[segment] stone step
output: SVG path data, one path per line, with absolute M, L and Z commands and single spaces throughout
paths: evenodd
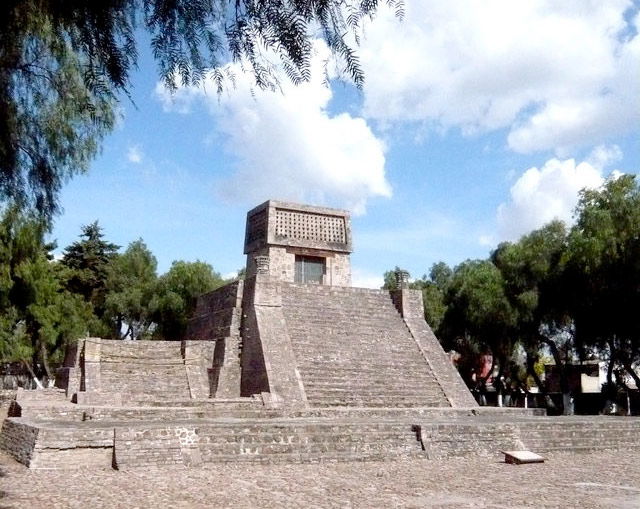
M 75 404 L 68 403 L 44 404 L 45 403 L 33 404 L 24 403 L 11 408 L 10 416 L 19 417 L 34 420 L 50 420 L 52 419 L 74 421 L 83 421 L 84 411 Z
M 386 400 L 391 401 L 406 400 L 411 401 L 413 399 L 418 400 L 441 401 L 447 401 L 443 394 L 438 394 L 413 391 L 407 392 L 396 390 L 397 391 L 371 392 L 358 392 L 356 393 L 348 391 L 306 391 L 307 399 L 316 401 L 327 399 L 332 399 L 345 401 L 350 400 Z
M 366 368 L 342 366 L 332 363 L 328 366 L 324 368 L 302 363 L 298 365 L 302 376 L 307 376 L 319 381 L 342 380 L 354 379 L 360 377 L 361 382 L 368 381 L 387 381 L 392 378 L 409 381 L 410 379 L 414 379 L 418 382 L 423 382 L 435 381 L 433 374 L 425 368 L 423 369 L 403 369 L 392 366 L 379 365 L 374 368 Z
M 299 366 L 299 370 L 302 376 L 311 379 L 315 382 L 322 383 L 335 383 L 349 382 L 353 381 L 354 385 L 366 385 L 379 383 L 384 384 L 392 383 L 420 385 L 438 383 L 432 372 L 425 369 L 420 366 L 409 369 L 404 369 L 393 366 L 378 365 L 375 369 L 361 369 L 357 366 L 351 367 L 347 365 L 333 364 L 324 368 L 305 363 Z
M 318 389 L 312 388 L 306 391 L 308 397 L 312 396 L 319 397 L 352 398 L 350 399 L 364 398 L 368 399 L 373 398 L 389 398 L 400 397 L 405 398 L 416 397 L 421 398 L 426 397 L 439 399 L 444 397 L 444 392 L 437 390 L 430 391 L 417 389 L 412 389 L 404 391 L 401 386 L 395 386 L 380 390 L 349 390 L 349 388 L 339 389 Z
M 282 293 L 283 311 L 301 377 L 310 403 L 319 407 L 336 406 L 388 406 L 449 405 L 431 370 L 386 291 L 359 292 L 349 288 L 329 288 L 317 289 L 304 286 L 287 286 L 287 291 Z
M 310 315 L 303 313 L 297 313 L 286 310 L 287 316 L 296 319 L 291 321 L 299 329 L 306 328 L 319 328 L 338 331 L 352 328 L 358 323 L 373 328 L 384 330 L 392 330 L 396 326 L 404 323 L 397 314 L 379 315 L 374 316 L 365 314 L 335 313 L 329 313 L 323 312 L 316 315 Z
M 384 378 L 364 380 L 354 380 L 335 378 L 326 378 L 322 379 L 318 377 L 305 383 L 305 388 L 314 390 L 331 389 L 344 390 L 346 385 L 360 390 L 368 388 L 373 391 L 377 391 L 396 386 L 396 385 L 416 390 L 434 390 L 442 388 L 433 378 L 424 383 L 416 383 L 412 380 L 410 384 L 406 384 L 402 381 L 395 379 L 390 379 Z
M 58 401 L 62 402 L 67 400 L 65 389 L 50 388 L 30 390 L 26 390 L 20 387 L 16 392 L 16 401 L 21 402 L 31 401 L 54 402 Z
M 351 359 L 347 358 L 342 358 L 338 359 L 318 356 L 310 358 L 302 357 L 302 359 L 298 364 L 300 369 L 310 374 L 319 374 L 331 372 L 348 374 L 359 373 L 365 376 L 373 375 L 384 372 L 385 374 L 392 373 L 402 376 L 421 374 L 432 376 L 432 372 L 426 363 L 411 362 L 401 363 L 401 361 L 384 363 L 373 359 L 367 363 L 368 359 L 358 358 Z M 301 356 L 299 352 L 295 352 L 297 359 Z
M 329 293 L 315 293 L 297 292 L 294 290 L 283 293 L 283 300 L 291 303 L 302 304 L 306 303 L 311 304 L 316 301 L 319 297 L 324 299 L 329 305 L 336 302 L 353 303 L 363 303 L 363 305 L 371 305 L 381 303 L 385 304 L 392 303 L 389 295 L 372 295 Z
M 316 384 L 310 383 L 304 385 L 307 392 L 311 391 L 315 393 L 322 392 L 328 392 L 340 394 L 342 393 L 347 394 L 357 391 L 360 395 L 365 392 L 375 394 L 415 393 L 417 394 L 433 392 L 441 390 L 438 385 L 405 384 L 397 383 L 393 380 L 384 384 L 379 384 L 375 386 L 361 385 L 337 384 Z
M 365 338 L 355 335 L 349 337 L 339 341 L 335 341 L 328 336 L 324 342 L 322 337 L 314 338 L 310 338 L 307 336 L 298 336 L 294 335 L 289 331 L 290 337 L 295 338 L 292 342 L 293 347 L 297 350 L 311 355 L 319 353 L 324 354 L 333 354 L 342 356 L 346 354 L 356 354 L 373 358 L 378 358 L 390 355 L 411 358 L 419 354 L 419 350 L 416 344 L 411 342 L 408 337 L 399 341 L 397 337 L 392 338 L 377 336 L 374 338 Z
M 155 364 L 137 365 L 133 364 L 121 365 L 111 365 L 107 363 L 103 363 L 100 367 L 101 374 L 125 375 L 130 375 L 142 377 L 152 374 L 160 374 L 164 375 L 171 374 L 177 375 L 186 373 L 185 366 L 184 364 L 167 365 Z
M 339 341 L 335 342 L 329 341 L 322 343 L 322 339 L 310 340 L 306 338 L 303 340 L 296 339 L 292 343 L 295 350 L 304 354 L 313 355 L 333 355 L 339 358 L 349 355 L 353 357 L 368 357 L 372 359 L 378 359 L 378 362 L 386 357 L 403 359 L 410 361 L 417 358 L 421 358 L 417 345 L 411 343 L 407 337 L 404 344 L 396 346 L 395 341 L 390 341 L 386 338 L 377 337 L 375 340 L 368 341 L 354 336 L 348 341 Z
M 388 407 L 392 406 L 399 407 L 423 407 L 425 406 L 436 407 L 440 406 L 445 407 L 449 406 L 445 401 L 426 399 L 428 398 L 417 398 L 403 399 L 397 398 L 379 399 L 367 398 L 363 397 L 358 399 L 334 398 L 308 398 L 309 403 L 316 407 L 341 407 L 345 406 L 360 407 Z
M 166 407 L 93 407 L 84 409 L 82 420 L 107 421 L 160 421 L 174 422 L 178 420 L 203 420 L 230 417 L 242 419 L 259 418 L 264 418 L 278 415 L 278 412 L 260 408 L 256 409 L 218 408 Z
M 313 356 L 307 359 L 304 351 L 300 351 L 294 347 L 294 353 L 302 358 L 298 359 L 299 364 L 303 365 L 308 364 L 309 369 L 323 370 L 334 367 L 339 367 L 350 368 L 364 371 L 375 372 L 380 369 L 391 368 L 400 371 L 415 368 L 420 368 L 426 371 L 431 372 L 429 365 L 416 351 L 416 357 L 412 356 L 399 355 L 386 357 L 373 355 L 367 356 L 354 356 L 354 358 L 348 358 L 340 355 L 341 352 L 326 352 L 326 356 Z M 350 354 L 346 350 L 345 355 Z
M 410 336 L 403 331 L 382 331 L 378 329 L 369 331 L 363 329 L 345 330 L 338 332 L 329 330 L 315 329 L 311 332 L 307 332 L 288 327 L 288 331 L 291 337 L 297 338 L 294 344 L 310 347 L 333 346 L 341 347 L 346 346 L 359 347 L 365 350 L 368 345 L 369 349 L 383 345 L 388 349 L 393 349 L 400 352 L 406 351 L 408 345 L 412 346 L 411 351 L 417 350 L 417 346 L 412 340 Z
M 325 391 L 341 393 L 365 394 L 376 393 L 397 392 L 416 393 L 439 394 L 443 392 L 439 385 L 427 383 L 421 384 L 412 380 L 406 384 L 399 383 L 396 381 L 377 381 L 371 384 L 351 384 L 347 381 L 337 383 L 334 381 L 330 384 L 325 385 L 311 382 L 306 380 L 304 375 L 302 379 L 307 392 L 312 392 Z
M 347 366 L 334 364 L 332 367 L 320 368 L 305 363 L 298 365 L 300 373 L 304 376 L 311 377 L 315 380 L 322 381 L 329 379 L 345 380 L 354 379 L 360 376 L 362 382 L 369 381 L 373 382 L 377 380 L 384 381 L 388 381 L 394 379 L 403 383 L 411 383 L 412 379 L 419 383 L 423 383 L 431 381 L 435 381 L 433 374 L 425 369 L 413 368 L 415 369 L 402 369 L 391 366 L 386 366 L 380 365 L 373 369 L 359 369 L 357 365 L 351 368 Z
M 347 326 L 352 325 L 345 321 L 346 318 L 359 318 L 371 325 L 379 324 L 386 328 L 388 323 L 403 323 L 402 319 L 395 309 L 381 310 L 380 309 L 374 310 L 363 309 L 353 310 L 343 308 L 339 309 L 333 309 L 325 307 L 318 307 L 318 301 L 313 309 L 309 308 L 301 307 L 297 304 L 293 307 L 286 309 L 287 315 L 297 318 L 301 324 L 312 323 L 317 323 L 322 326 L 331 326 L 333 322 L 327 322 L 326 318 L 337 318 Z
M 405 393 L 398 392 L 392 393 L 370 393 L 362 392 L 355 393 L 323 391 L 325 392 L 306 391 L 306 397 L 311 404 L 330 402 L 339 402 L 352 405 L 356 402 L 360 402 L 359 406 L 366 406 L 374 402 L 386 401 L 388 406 L 392 406 L 404 402 L 413 403 L 412 406 L 440 406 L 444 405 L 448 406 L 447 400 L 444 394 L 430 393 L 419 393 L 415 392 Z

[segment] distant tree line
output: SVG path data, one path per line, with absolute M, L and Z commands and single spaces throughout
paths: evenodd
M 568 365 L 575 361 L 597 359 L 607 362 L 607 388 L 614 393 L 624 382 L 625 372 L 640 388 L 640 380 L 635 369 L 640 365 L 640 322 L 636 314 L 640 308 L 640 188 L 633 175 L 610 178 L 600 190 L 583 190 L 575 212 L 576 224 L 570 228 L 560 221 L 554 221 L 524 236 L 517 241 L 500 243 L 487 259 L 465 261 L 452 269 L 442 262 L 433 265 L 429 274 L 411 282 L 410 286 L 423 292 L 426 318 L 447 350 L 453 349 L 461 354 L 459 369 L 470 388 L 487 381 L 478 379 L 479 360 L 483 354 L 491 354 L 498 379 L 504 376 L 525 387 L 527 378 L 544 392 L 546 388 L 540 379 L 540 360 L 546 353 L 552 357 L 558 369 L 565 405 L 569 400 Z M 394 287 L 394 270 L 385 273 L 385 288 Z
M 208 263 L 175 261 L 165 274 L 157 275 L 157 260 L 142 240 L 134 241 L 121 253 L 118 246 L 106 240 L 97 222 L 83 227 L 79 240 L 65 248 L 61 259 L 55 260 L 51 254 L 56 245 L 45 242 L 47 223 L 40 217 L 22 212 L 16 208 L 7 208 L 0 218 L 0 360 L 21 362 L 35 380 L 54 377 L 53 367 L 61 362 L 66 346 L 80 337 L 95 336 L 122 339 L 180 339 L 185 331 L 187 321 L 194 308 L 197 296 L 226 283 Z

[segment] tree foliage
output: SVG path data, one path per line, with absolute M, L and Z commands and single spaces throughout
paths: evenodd
M 560 385 L 563 393 L 569 395 L 568 368 L 573 359 L 574 346 L 573 322 L 568 312 L 569 296 L 565 272 L 568 233 L 565 225 L 559 221 L 554 221 L 524 236 L 515 243 L 508 242 L 500 244 L 490 257 L 503 276 L 506 294 L 516 313 L 515 335 L 525 352 L 525 365 L 527 374 L 533 379 L 542 392 L 546 392 L 536 367 L 543 356 L 543 349 L 548 347 L 560 375 Z
M 451 281 L 448 286 L 445 298 L 447 308 L 441 330 L 457 350 L 467 350 L 472 343 L 479 353 L 492 353 L 500 368 L 504 368 L 513 348 L 514 337 L 513 332 L 516 321 L 516 312 L 506 295 L 504 287 L 504 281 L 501 273 L 490 260 L 469 260 L 457 266 L 453 272 Z
M 313 37 L 321 37 L 344 63 L 346 73 L 361 87 L 364 78 L 354 47 L 363 19 L 374 15 L 379 0 L 325 0 L 319 1 L 265 0 L 110 0 L 90 2 L 79 0 L 5 0 L 0 7 L 0 195 L 22 206 L 32 207 L 49 220 L 57 210 L 57 194 L 66 179 L 85 170 L 98 149 L 102 138 L 113 127 L 115 100 L 119 92 L 128 93 L 131 71 L 136 67 L 138 54 L 136 32 L 144 29 L 151 37 L 151 46 L 162 78 L 168 87 L 196 84 L 210 71 L 220 92 L 227 78 L 233 81 L 234 77 L 225 65 L 230 61 L 241 61 L 253 73 L 257 87 L 275 87 L 277 82 L 269 56 L 278 55 L 289 78 L 296 84 L 309 79 Z M 401 18 L 403 14 L 402 0 L 387 0 Z
M 63 272 L 57 262 L 52 261 L 48 251 L 54 246 L 44 243 L 45 226 L 42 220 L 21 214 L 15 209 L 7 209 L 0 223 L 0 286 L 0 353 L 4 359 L 22 361 L 35 377 L 51 376 L 50 359 L 59 360 L 69 342 L 85 335 L 94 319 L 90 305 L 79 296 L 67 291 L 63 284 Z
M 197 297 L 226 283 L 207 263 L 176 261 L 167 273 L 158 278 L 156 258 L 141 239 L 131 243 L 123 253 L 117 253 L 117 246 L 107 240 L 97 222 L 82 227 L 81 239 L 66 248 L 62 260 L 56 262 L 50 254 L 55 245 L 45 243 L 46 222 L 36 215 L 26 215 L 15 208 L 9 208 L 0 218 L 0 359 L 4 361 L 21 361 L 37 380 L 47 377 L 52 380 L 54 369 L 61 361 L 67 345 L 78 338 L 94 335 L 119 339 L 182 339 L 188 320 L 193 313 Z
M 169 271 L 159 278 L 157 291 L 152 304 L 155 310 L 154 319 L 157 325 L 154 336 L 168 340 L 181 339 L 185 332 L 188 319 L 194 311 L 197 297 L 202 294 L 222 286 L 225 282 L 213 269 L 209 264 L 199 261 L 193 262 L 175 261 Z
M 598 359 L 608 362 L 608 387 L 625 384 L 623 375 L 614 380 L 614 374 L 624 371 L 640 386 L 640 326 L 635 314 L 640 305 L 640 187 L 633 175 L 608 179 L 602 188 L 582 191 L 576 211 L 576 223 L 570 230 L 562 222 L 554 221 L 525 235 L 515 242 L 504 242 L 493 251 L 488 259 L 466 261 L 451 270 L 443 263 L 434 265 L 429 276 L 413 281 L 409 286 L 423 290 L 426 316 L 447 349 L 452 348 L 462 353 L 461 372 L 470 383 L 470 374 L 476 363 L 474 359 L 485 353 L 492 355 L 499 374 L 524 379 L 526 374 L 545 392 L 540 367 L 542 361 L 550 356 L 554 361 L 564 399 L 564 412 L 571 412 L 569 370 L 576 361 Z M 393 287 L 393 270 L 385 273 L 385 287 Z M 516 354 L 516 346 L 524 353 L 523 358 Z
M 96 84 L 88 81 L 85 71 L 91 63 L 86 55 L 76 51 L 73 40 L 46 10 L 64 6 L 67 2 L 6 0 L 0 7 L 0 196 L 21 207 L 33 208 L 49 220 L 57 209 L 57 195 L 64 182 L 72 176 L 87 169 L 90 161 L 96 153 L 101 139 L 114 125 L 114 95 L 109 83 Z
M 632 175 L 624 175 L 616 179 L 609 179 L 602 190 L 583 190 L 577 210 L 578 221 L 570 236 L 567 269 L 567 280 L 572 290 L 571 312 L 575 322 L 577 340 L 581 349 L 592 347 L 609 351 L 611 364 L 618 363 L 634 378 L 640 388 L 640 380 L 633 369 L 640 361 L 640 325 L 634 315 L 640 307 L 640 187 Z M 610 378 L 613 367 L 609 371 Z
M 110 264 L 115 257 L 119 246 L 104 240 L 104 235 L 97 221 L 91 224 L 83 226 L 79 241 L 75 242 L 66 248 L 61 261 L 62 265 L 68 269 L 65 273 L 66 279 L 65 283 L 66 287 L 71 293 L 79 295 L 92 306 L 93 311 L 100 320 L 105 315 L 105 303 Z M 99 328 L 90 332 L 94 334 L 101 335 L 105 329 Z
M 141 239 L 130 244 L 124 253 L 116 256 L 109 264 L 106 285 L 105 312 L 105 320 L 110 326 L 113 336 L 119 339 L 146 339 L 152 331 L 153 325 L 153 316 L 152 301 L 156 293 L 157 284 L 157 260 Z

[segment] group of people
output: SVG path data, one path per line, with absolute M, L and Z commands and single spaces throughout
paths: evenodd
M 472 376 L 473 388 L 472 386 L 472 393 L 481 406 L 486 406 L 488 403 L 487 397 L 488 393 L 495 393 L 497 398 L 496 405 L 501 406 L 510 407 L 525 406 L 524 401 L 528 392 L 527 388 L 523 385 L 521 381 L 515 377 L 506 377 L 504 376 L 481 378 L 473 371 Z

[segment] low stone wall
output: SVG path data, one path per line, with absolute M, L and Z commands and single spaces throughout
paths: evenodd
M 33 422 L 15 418 L 9 418 L 4 421 L 0 441 L 0 448 L 22 463 L 34 469 L 112 468 L 114 429 L 109 427 L 105 428 L 98 428 L 84 425 L 49 428 Z
M 335 461 L 343 460 L 360 461 L 370 459 L 397 458 L 409 455 L 422 455 L 421 446 L 408 423 L 314 422 L 290 421 L 260 422 L 256 421 L 232 424 L 175 424 L 164 427 L 138 427 L 116 429 L 115 442 L 115 465 L 120 469 L 173 465 L 196 466 L 206 463 L 237 462 L 261 462 L 265 463 Z
M 115 445 L 114 466 L 119 469 L 125 469 L 138 467 L 177 465 L 196 465 L 202 462 L 198 461 L 197 446 L 193 447 L 197 439 L 195 427 L 168 426 L 163 428 L 128 428 L 116 430 L 115 439 Z
M 15 458 L 16 460 L 25 465 L 30 466 L 33 453 L 38 436 L 39 430 L 38 428 L 18 421 L 14 419 L 5 419 L 2 426 L 2 432 L 0 435 L 0 448 Z
M 542 417 L 507 420 L 504 415 L 498 422 L 464 419 L 446 422 L 428 422 L 416 425 L 424 449 L 429 459 L 472 456 L 494 456 L 505 450 L 530 450 L 540 454 L 555 451 L 578 452 L 586 452 L 598 450 L 623 450 L 640 448 L 640 419 L 619 417 L 595 417 L 585 418 L 576 416 L 556 417 Z

